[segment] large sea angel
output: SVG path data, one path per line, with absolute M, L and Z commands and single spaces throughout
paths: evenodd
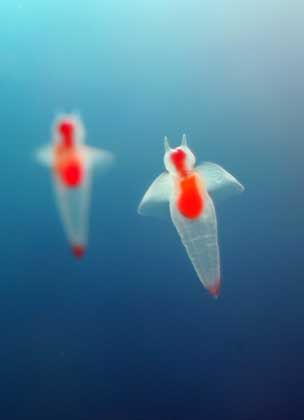
M 112 162 L 113 156 L 110 152 L 90 147 L 85 144 L 85 132 L 83 123 L 78 115 L 70 114 L 72 115 L 59 115 L 55 120 L 53 128 L 53 138 L 51 144 L 44 146 L 36 152 L 36 159 L 43 165 L 49 168 L 51 172 L 53 181 L 57 206 L 60 213 L 65 232 L 73 253 L 76 258 L 81 258 L 84 254 L 86 250 L 88 237 L 88 218 L 92 173 L 92 169 L 97 166 L 106 167 Z
M 195 167 L 196 158 L 188 146 L 186 136 L 183 134 L 181 146 L 171 149 L 165 136 L 165 147 L 164 164 L 167 171 L 158 176 L 147 190 L 139 206 L 138 211 L 141 215 L 161 216 L 165 214 L 170 215 L 172 220 L 196 272 L 200 280 L 207 290 L 216 298 L 220 292 L 221 278 L 216 214 L 213 200 L 221 199 L 244 191 L 244 187 L 230 174 L 219 165 L 209 162 L 205 162 Z

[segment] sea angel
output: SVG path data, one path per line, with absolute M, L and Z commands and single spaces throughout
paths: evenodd
M 52 175 L 57 206 L 60 213 L 65 232 L 73 253 L 76 258 L 81 258 L 85 253 L 87 245 L 88 233 L 88 217 L 90 197 L 92 170 L 95 166 L 107 166 L 113 161 L 113 155 L 109 152 L 102 150 L 93 148 L 85 145 L 85 132 L 83 124 L 79 116 L 71 114 L 72 115 L 60 115 L 55 121 L 53 131 L 53 141 L 36 152 L 36 158 L 41 164 L 50 168 Z
M 207 162 L 195 167 L 196 158 L 188 146 L 186 136 L 183 135 L 181 145 L 174 149 L 170 148 L 167 137 L 165 137 L 165 147 L 164 164 L 167 171 L 156 178 L 146 192 L 138 208 L 139 214 L 144 215 L 161 216 L 165 212 L 170 215 L 172 220 L 196 272 L 203 285 L 214 297 L 218 297 L 220 290 L 220 258 L 219 254 L 216 213 L 212 198 L 223 198 L 244 191 L 244 187 L 230 174 L 220 166 L 214 163 Z

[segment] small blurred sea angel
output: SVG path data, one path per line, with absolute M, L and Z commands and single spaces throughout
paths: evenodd
M 39 149 L 35 154 L 37 161 L 51 170 L 55 193 L 55 198 L 62 221 L 65 233 L 70 244 L 73 253 L 76 258 L 80 258 L 85 254 L 88 238 L 88 221 L 90 198 L 92 172 L 93 168 L 97 166 L 107 167 L 113 162 L 113 155 L 107 151 L 90 147 L 85 144 L 85 133 L 84 126 L 79 116 L 72 114 L 60 115 L 55 119 L 53 131 L 53 139 L 51 143 Z

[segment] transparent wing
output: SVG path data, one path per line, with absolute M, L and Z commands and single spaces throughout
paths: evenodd
M 91 177 L 90 169 L 88 167 L 83 181 L 80 186 L 73 188 L 66 187 L 58 178 L 56 174 L 53 175 L 56 201 L 61 217 L 65 233 L 72 248 L 73 253 L 77 257 L 81 257 L 85 252 L 87 244 L 88 232 L 88 218 L 90 197 Z
M 239 181 L 223 168 L 219 165 L 209 162 L 205 162 L 194 169 L 198 172 L 201 176 L 206 185 L 207 190 L 216 201 L 220 201 L 231 196 L 236 195 L 243 192 L 245 188 Z
M 178 232 L 182 242 L 186 249 L 188 255 L 200 280 L 205 287 L 213 296 L 218 297 L 220 290 L 220 261 L 217 234 L 217 223 L 215 209 L 211 198 L 206 192 L 205 200 L 206 204 L 203 214 L 200 218 L 192 220 L 184 217 L 179 211 L 176 206 L 176 202 L 174 196 L 170 201 L 170 212 L 172 220 Z
M 105 150 L 94 148 L 88 146 L 84 146 L 87 166 L 92 167 L 99 167 L 105 170 L 109 169 L 114 162 L 114 156 L 112 153 Z
M 42 165 L 47 167 L 51 167 L 53 164 L 53 149 L 51 145 L 48 145 L 41 148 L 34 152 L 34 157 L 36 161 Z
M 170 173 L 164 172 L 154 180 L 144 195 L 138 207 L 138 214 L 146 216 L 153 216 L 163 218 L 169 216 L 169 202 L 172 191 L 172 179 Z

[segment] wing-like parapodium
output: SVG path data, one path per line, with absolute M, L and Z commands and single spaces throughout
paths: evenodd
M 54 158 L 53 153 L 53 149 L 51 145 L 47 145 L 39 149 L 34 153 L 34 157 L 36 161 L 42 165 L 47 167 L 51 167 L 53 164 Z
M 87 166 L 92 167 L 100 168 L 104 171 L 110 168 L 114 161 L 114 156 L 112 153 L 102 149 L 92 148 L 94 147 L 85 146 L 85 150 L 86 162 Z
M 217 201 L 221 201 L 231 196 L 236 195 L 243 192 L 245 188 L 243 186 L 238 180 L 223 168 L 219 165 L 209 162 L 205 162 L 194 169 L 200 174 L 206 186 L 207 190 L 213 198 L 213 199 Z
M 186 218 L 181 214 L 176 205 L 176 201 L 173 196 L 170 201 L 170 211 L 172 220 L 178 232 L 182 242 L 186 249 L 188 255 L 199 278 L 202 283 L 214 297 L 218 297 L 220 290 L 220 260 L 217 235 L 217 223 L 215 209 L 211 197 L 205 192 L 205 206 L 203 214 L 197 219 L 190 219 Z
M 168 217 L 169 215 L 169 201 L 172 194 L 172 184 L 173 186 L 172 178 L 170 174 L 165 172 L 159 176 L 155 179 L 144 195 L 139 205 L 138 210 L 138 214 L 146 216 L 153 216 L 161 218 Z

